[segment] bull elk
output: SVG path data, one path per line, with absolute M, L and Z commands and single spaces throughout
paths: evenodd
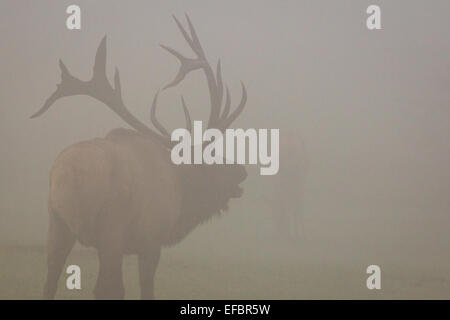
M 238 186 L 248 176 L 243 165 L 174 165 L 170 159 L 170 150 L 173 146 L 169 133 L 156 117 L 158 93 L 154 97 L 150 114 L 151 121 L 157 130 L 153 130 L 131 114 L 122 98 L 119 73 L 116 68 L 113 87 L 106 77 L 106 36 L 98 46 L 91 80 L 83 81 L 73 76 L 61 60 L 59 64 L 62 79 L 56 90 L 46 101 L 42 108 L 31 117 L 34 118 L 44 113 L 57 99 L 77 95 L 87 95 L 105 104 L 133 129 L 114 128 L 103 138 L 97 138 L 72 145 L 59 154 L 51 169 L 48 205 L 49 216 L 48 247 L 48 270 L 43 296 L 48 299 L 54 298 L 59 278 L 66 259 L 77 240 L 83 245 L 96 248 L 99 260 L 99 271 L 94 293 L 96 299 L 122 299 L 124 295 L 122 275 L 122 259 L 124 254 L 137 254 L 138 258 L 141 299 L 154 299 L 154 277 L 162 247 L 176 244 L 198 225 L 227 209 L 229 199 L 242 197 L 242 188 Z M 190 71 L 201 69 L 206 77 L 210 98 L 210 112 L 208 127 L 224 131 L 243 111 L 247 97 L 245 88 L 242 83 L 242 98 L 236 109 L 231 112 L 229 90 L 224 88 L 219 60 L 215 73 L 208 62 L 190 19 L 186 14 L 189 34 L 174 16 L 175 21 L 184 38 L 195 54 L 195 59 L 187 58 L 169 47 L 161 46 L 177 58 L 181 64 L 177 76 L 162 90 L 178 85 Z M 183 98 L 181 100 L 188 130 L 192 130 L 190 114 Z

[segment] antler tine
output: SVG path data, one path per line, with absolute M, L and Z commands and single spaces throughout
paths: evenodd
M 192 23 L 187 13 L 185 13 L 186 20 L 187 20 L 191 35 L 192 42 L 194 46 L 191 46 L 191 47 L 200 59 L 201 58 L 206 59 L 204 52 Z
M 181 95 L 181 100 L 185 116 L 186 125 L 186 129 L 190 132 L 192 132 L 192 123 L 189 111 L 185 103 L 184 97 L 182 96 Z
M 198 69 L 202 67 L 202 62 L 197 59 L 190 59 L 185 57 L 175 50 L 171 48 L 161 44 L 160 46 L 167 51 L 176 57 L 180 62 L 180 67 L 178 72 L 176 76 L 173 81 L 170 82 L 170 83 L 163 87 L 163 90 L 178 85 L 185 77 L 188 73 L 194 70 Z
M 177 26 L 182 34 L 186 41 L 189 45 L 194 51 L 195 52 L 194 48 L 195 48 L 193 41 L 181 24 L 178 19 L 177 19 L 175 15 L 172 15 L 173 18 L 177 25 Z
M 227 117 L 229 113 L 230 109 L 231 102 L 230 97 L 230 95 L 229 90 L 227 85 L 226 90 L 226 94 L 224 110 L 221 116 L 220 121 L 224 121 Z
M 84 91 L 86 91 L 86 83 L 72 76 L 62 61 L 63 60 L 59 60 L 59 65 L 61 72 L 61 83 L 57 84 L 57 88 L 50 97 L 46 100 L 44 104 L 37 112 L 33 114 L 30 118 L 35 118 L 41 115 L 49 109 L 58 99 L 72 95 L 83 94 Z
M 247 94 L 245 86 L 241 80 L 242 94 L 241 100 L 237 108 L 233 111 L 229 117 L 225 118 L 221 121 L 220 128 L 222 130 L 224 130 L 229 127 L 234 120 L 241 114 L 245 106 L 247 99 Z
M 210 65 L 206 59 L 204 52 L 194 28 L 188 16 L 186 16 L 190 32 L 190 37 L 179 21 L 174 15 L 174 19 L 183 36 L 197 57 L 194 59 L 190 59 L 185 57 L 173 49 L 163 45 L 160 46 L 176 57 L 180 62 L 180 67 L 175 79 L 163 88 L 166 89 L 175 86 L 181 82 L 189 72 L 201 68 L 204 72 L 207 80 L 210 97 L 211 110 L 208 122 L 208 127 L 210 128 L 218 125 L 223 94 L 223 85 L 222 81 L 220 60 L 217 67 L 217 79 Z
M 63 96 L 60 89 L 59 90 L 60 85 L 57 85 L 57 88 L 55 92 L 47 99 L 42 107 L 36 112 L 32 115 L 29 117 L 32 119 L 38 117 L 47 111 L 51 106 L 57 100 Z
M 156 115 L 156 111 L 158 95 L 159 95 L 159 89 L 158 91 L 154 97 L 151 108 L 151 121 L 158 131 L 164 136 L 170 136 L 168 132 L 161 123 L 157 120 Z
M 61 71 L 61 83 L 57 85 L 55 92 L 49 97 L 41 108 L 34 114 L 30 117 L 35 118 L 41 115 L 46 111 L 60 98 L 76 95 L 87 95 L 103 103 L 116 113 L 122 119 L 132 127 L 142 133 L 153 137 L 167 147 L 173 146 L 169 138 L 155 132 L 148 127 L 132 115 L 125 106 L 123 102 L 121 91 L 120 77 L 118 69 L 116 67 L 114 78 L 114 89 L 110 84 L 106 75 L 106 35 L 100 43 L 95 56 L 95 61 L 93 69 L 93 77 L 88 81 L 83 81 L 71 75 L 67 68 L 61 60 L 59 63 Z
M 114 90 L 117 96 L 122 100 L 121 85 L 120 81 L 120 77 L 119 72 L 117 67 L 115 68 L 114 81 Z
M 164 127 L 158 120 L 156 117 L 157 100 L 159 93 L 159 89 L 158 91 L 154 97 L 151 108 L 151 121 L 153 124 L 163 136 L 171 137 L 170 136 L 170 135 L 166 129 Z M 186 125 L 186 129 L 190 132 L 192 132 L 192 123 L 189 111 L 185 103 L 184 98 L 185 97 L 181 96 L 181 101 L 185 117 Z
M 104 36 L 100 43 L 98 48 L 96 52 L 94 65 L 93 70 L 92 82 L 93 81 L 104 81 L 108 83 L 109 85 L 109 83 L 106 76 L 106 51 L 107 53 L 106 46 L 106 36 Z
M 221 69 L 221 63 L 219 58 L 217 65 L 216 73 L 216 77 L 218 96 L 218 102 L 219 106 L 221 105 L 223 97 L 223 83 Z M 220 109 L 219 112 L 220 114 Z

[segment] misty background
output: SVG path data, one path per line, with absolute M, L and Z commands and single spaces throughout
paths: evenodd
M 198 228 L 180 244 L 170 250 L 215 258 L 246 257 L 263 265 L 269 258 L 331 264 L 333 266 L 349 265 L 365 280 L 365 268 L 370 264 L 407 271 L 424 268 L 429 275 L 438 274 L 447 282 L 450 277 L 450 30 L 450 1 L 237 1 L 8 1 L 0 2 L 0 113 L 0 246 L 43 246 L 46 240 L 49 170 L 58 153 L 75 142 L 105 136 L 110 129 L 127 126 L 105 106 L 89 97 L 79 96 L 60 100 L 39 119 L 29 119 L 60 82 L 58 59 L 62 59 L 72 74 L 84 80 L 90 79 L 95 52 L 103 36 L 107 34 L 107 72 L 111 82 L 116 65 L 120 71 L 123 97 L 131 112 L 146 123 L 150 123 L 149 108 L 155 92 L 174 78 L 179 62 L 158 46 L 162 43 L 192 57 L 171 16 L 175 14 L 184 24 L 184 12 L 189 14 L 210 62 L 214 66 L 220 57 L 225 82 L 229 85 L 234 108 L 241 98 L 240 79 L 247 85 L 248 97 L 246 109 L 233 125 L 238 128 L 280 128 L 280 136 L 285 131 L 295 132 L 305 151 L 302 155 L 308 164 L 302 194 L 302 239 L 295 245 L 276 242 L 273 237 L 271 214 L 266 195 L 282 193 L 267 182 L 256 167 L 247 166 L 250 176 L 244 184 L 244 197 L 231 203 L 229 212 Z M 184 126 L 184 117 L 179 98 L 182 93 L 194 119 L 206 120 L 209 112 L 207 87 L 202 72 L 193 72 L 177 87 L 163 92 L 159 99 L 158 118 L 171 129 Z M 381 6 L 382 30 L 369 31 L 366 27 L 366 9 L 371 3 Z M 65 9 L 72 4 L 81 6 L 81 31 L 67 31 Z M 302 264 L 294 261 L 290 267 L 302 269 Z

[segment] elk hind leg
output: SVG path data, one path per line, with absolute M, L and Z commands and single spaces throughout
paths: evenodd
M 47 247 L 47 276 L 43 294 L 43 299 L 54 299 L 57 288 L 57 284 L 67 257 L 74 246 L 75 241 L 75 237 L 61 218 L 57 213 L 50 211 L 50 217 Z

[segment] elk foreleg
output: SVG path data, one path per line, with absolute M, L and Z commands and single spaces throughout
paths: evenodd
M 138 255 L 139 265 L 139 276 L 141 292 L 141 299 L 154 299 L 154 279 L 156 270 L 160 257 L 161 248 L 158 248 L 153 250 L 149 250 L 141 253 Z
M 117 228 L 111 227 L 113 228 L 105 228 L 100 234 L 98 247 L 99 271 L 96 285 L 94 291 L 95 299 L 107 299 L 116 300 L 124 298 L 124 290 L 122 274 L 123 246 L 123 239 L 121 235 L 122 233 Z

